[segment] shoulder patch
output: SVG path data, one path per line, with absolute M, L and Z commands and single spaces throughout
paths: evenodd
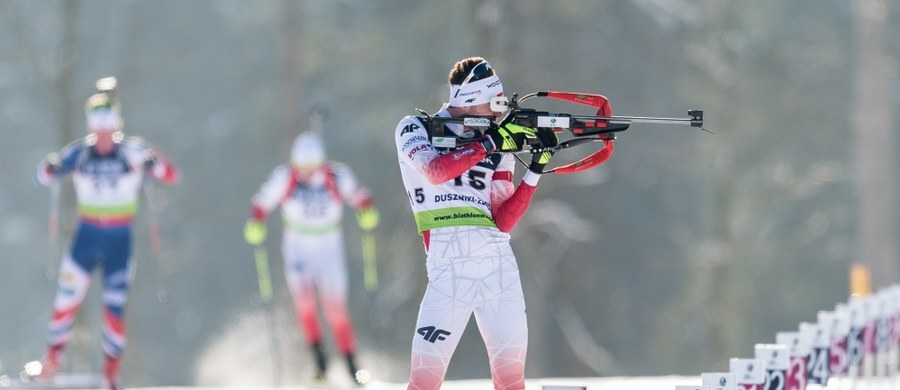
M 414 123 L 408 123 L 401 131 L 400 135 L 402 136 L 406 134 L 411 133 L 421 128 L 420 126 Z
M 427 134 L 428 130 L 428 125 L 429 121 L 425 118 L 421 116 L 408 116 L 401 119 L 401 124 L 405 123 L 405 125 L 400 132 L 401 137 L 406 134 L 411 133 L 420 129 L 424 129 Z
M 151 147 L 143 138 L 134 136 L 130 136 L 125 138 L 121 144 L 120 144 L 123 148 L 135 150 L 141 152 L 151 149 Z

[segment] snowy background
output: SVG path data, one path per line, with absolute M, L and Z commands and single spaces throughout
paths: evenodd
M 184 173 L 181 184 L 160 190 L 162 253 L 156 257 L 150 249 L 146 207 L 135 223 L 135 275 L 127 313 L 129 338 L 122 372 L 128 386 L 290 385 L 305 382 L 312 370 L 281 276 L 277 217 L 270 220 L 268 247 L 277 297 L 269 306 L 259 302 L 253 252 L 240 235 L 252 195 L 274 166 L 287 161 L 289 141 L 307 126 L 311 107 L 326 106 L 325 137 L 330 158 L 349 164 L 373 192 L 383 220 L 375 234 L 381 280 L 376 292 L 363 289 L 358 229 L 349 217 L 345 222 L 353 315 L 358 329 L 360 362 L 379 382 L 402 383 L 406 379 L 412 328 L 425 283 L 424 254 L 399 177 L 393 142 L 395 123 L 418 108 L 435 111 L 445 99 L 448 68 L 459 58 L 482 54 L 499 70 L 508 94 L 555 90 L 603 93 L 618 115 L 683 116 L 689 108 L 704 109 L 710 134 L 684 127 L 636 125 L 621 135 L 610 163 L 579 175 L 545 177 L 530 210 L 513 235 L 529 310 L 530 350 L 527 368 L 528 378 L 687 375 L 726 370 L 729 357 L 746 355 L 756 342 L 773 342 L 775 331 L 790 330 L 848 297 L 848 266 L 857 261 L 871 267 L 876 289 L 897 280 L 898 128 L 895 114 L 900 106 L 900 5 L 886 0 L 729 2 L 700 0 L 562 1 L 467 0 L 463 1 L 274 0 L 46 1 L 0 0 L 0 314 L 0 372 L 12 372 L 42 355 L 55 285 L 44 274 L 58 263 L 73 229 L 74 201 L 70 184 L 63 185 L 61 239 L 48 242 L 49 190 L 32 184 L 33 169 L 42 157 L 85 133 L 82 106 L 98 77 L 117 75 L 127 134 L 142 136 L 171 157 Z M 64 370 L 97 371 L 100 366 L 100 296 L 95 284 L 80 314 Z M 488 379 L 487 359 L 476 328 L 471 323 L 447 374 L 450 380 Z M 332 369 L 343 375 L 342 362 L 334 356 Z

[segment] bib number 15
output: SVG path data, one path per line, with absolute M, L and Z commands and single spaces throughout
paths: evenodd
M 487 176 L 486 172 L 475 170 L 473 169 L 468 171 L 467 175 L 461 175 L 455 178 L 454 179 L 454 186 L 462 186 L 466 184 L 477 190 L 482 190 L 486 188 L 486 184 L 484 180 Z M 416 187 L 412 193 L 408 193 L 408 195 L 412 201 L 420 204 L 425 201 L 424 189 L 421 187 Z M 464 182 L 463 176 L 467 176 L 468 180 Z
M 473 188 L 478 190 L 482 190 L 486 188 L 486 185 L 483 179 L 485 179 L 487 174 L 486 172 L 475 170 L 473 169 L 468 171 L 468 184 Z M 463 186 L 463 174 L 454 179 L 454 186 Z

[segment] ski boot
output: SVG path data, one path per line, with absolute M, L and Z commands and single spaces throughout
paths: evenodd
M 45 355 L 41 363 L 42 363 L 41 370 L 38 378 L 42 380 L 50 380 L 56 374 L 59 369 L 63 355 L 63 345 L 53 345 L 49 346 Z
M 327 378 L 327 360 L 323 350 L 320 342 L 316 342 L 311 345 L 311 350 L 312 350 L 314 359 L 316 363 L 316 372 L 314 378 L 317 382 L 324 382 Z
M 106 355 L 103 373 L 104 383 L 105 387 L 111 390 L 120 390 L 123 388 L 119 373 L 119 367 L 120 359 Z
M 348 370 L 352 380 L 353 380 L 356 385 L 365 385 L 370 379 L 370 374 L 365 370 L 359 370 L 356 364 L 355 360 L 355 356 L 352 352 L 345 355 Z

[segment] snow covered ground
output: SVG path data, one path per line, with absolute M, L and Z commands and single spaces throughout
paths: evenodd
M 594 390 L 662 389 L 671 390 L 677 385 L 700 385 L 699 377 L 662 376 L 664 377 L 637 377 L 633 378 L 623 377 L 601 378 L 557 378 L 526 380 L 526 390 L 579 390 L 583 388 Z M 374 382 L 368 384 L 364 387 L 352 387 L 325 385 L 253 388 L 268 390 L 280 389 L 307 390 L 357 389 L 368 390 L 406 390 L 406 383 L 396 383 Z M 493 389 L 490 379 L 478 379 L 476 380 L 464 380 L 448 381 L 442 386 L 443 390 Z M 213 387 L 154 387 L 142 389 L 149 390 L 221 390 L 227 388 Z M 226 389 L 234 389 L 230 387 Z
M 676 385 L 692 385 L 697 386 L 701 385 L 699 376 L 660 376 L 656 377 L 615 377 L 593 378 L 547 378 L 526 380 L 526 390 L 652 390 L 658 389 L 667 390 L 674 390 Z M 304 386 L 262 387 L 251 386 L 227 387 L 147 387 L 139 389 L 150 390 L 225 390 L 229 389 L 290 390 L 333 390 L 344 389 L 367 390 L 402 390 L 407 388 L 405 383 L 372 382 L 363 387 L 323 384 Z M 845 378 L 832 378 L 827 387 L 816 385 L 808 385 L 806 389 L 813 390 L 819 389 L 862 390 L 887 390 L 900 388 L 900 378 L 882 379 L 852 380 Z M 486 379 L 460 380 L 444 382 L 443 390 L 493 389 L 490 380 Z

